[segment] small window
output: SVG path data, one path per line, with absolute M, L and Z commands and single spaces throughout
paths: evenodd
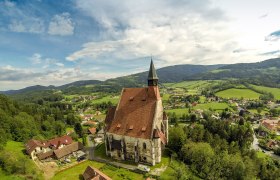
M 146 150 L 146 143 L 143 143 L 143 149 Z
M 146 161 L 148 159 L 145 157 L 143 157 L 143 160 Z
M 130 125 L 129 128 L 129 130 L 132 130 L 133 129 L 133 125 Z

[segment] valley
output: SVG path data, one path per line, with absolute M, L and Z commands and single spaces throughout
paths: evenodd
M 200 124 L 203 119 L 213 118 L 218 120 L 235 124 L 239 122 L 241 117 L 245 121 L 254 126 L 256 133 L 263 129 L 261 126 L 261 119 L 274 119 L 279 117 L 280 113 L 279 95 L 280 89 L 257 85 L 250 84 L 236 80 L 198 80 L 194 81 L 185 81 L 173 83 L 164 83 L 160 85 L 161 94 L 165 110 L 169 116 L 170 128 L 189 126 L 195 124 Z M 66 132 L 70 134 L 74 132 L 76 135 L 72 135 L 73 138 L 81 142 L 86 146 L 91 143 L 83 141 L 83 136 L 77 136 L 75 128 L 77 122 L 81 122 L 83 131 L 86 136 L 88 129 L 94 127 L 97 132 L 102 129 L 108 108 L 117 104 L 121 94 L 114 92 L 96 92 L 91 85 L 92 93 L 87 93 L 77 91 L 73 94 L 57 90 L 36 91 L 32 93 L 28 92 L 28 99 L 25 94 L 11 95 L 11 98 L 17 99 L 22 102 L 35 103 L 38 107 L 50 106 L 56 107 L 58 114 L 53 114 L 49 117 L 57 118 L 58 123 L 61 121 L 66 123 L 59 132 L 62 134 Z M 261 146 L 256 149 L 258 157 L 267 159 L 274 158 L 269 155 L 262 154 L 263 148 L 269 150 L 273 153 L 271 148 L 265 145 L 270 141 L 278 141 L 280 135 L 268 132 L 267 136 L 257 136 L 260 142 Z M 162 173 L 160 177 L 171 176 L 174 174 L 174 167 L 168 163 L 166 172 Z M 84 165 L 92 162 L 86 162 L 81 165 L 75 165 L 71 171 L 78 174 L 82 172 Z M 18 146 L 15 141 L 9 140 L 4 147 L 4 151 L 10 151 L 11 146 Z M 59 173 L 53 177 L 60 180 L 64 172 L 62 172 L 60 167 L 50 170 Z M 23 150 L 15 154 L 16 158 L 27 158 Z M 45 172 L 42 168 L 41 170 L 35 170 L 39 172 L 38 177 L 42 177 Z M 117 174 L 124 174 L 119 177 L 125 177 L 126 171 L 122 170 Z M 59 112 L 66 108 L 65 114 L 58 116 Z M 26 163 L 34 164 L 31 160 L 26 161 Z M 37 169 L 35 165 L 32 165 L 33 169 Z M 100 166 L 101 170 L 108 171 Z M 131 176 L 128 170 L 126 175 Z M 69 174 L 73 177 L 78 177 L 75 175 Z M 22 176 L 15 176 L 20 179 Z M 93 122 L 87 126 L 88 122 Z M 93 138 L 98 136 L 93 134 Z M 22 149 L 16 147 L 14 149 Z

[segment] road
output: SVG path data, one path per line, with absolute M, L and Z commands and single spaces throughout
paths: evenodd
M 258 139 L 255 134 L 254 129 L 258 128 L 259 125 L 258 124 L 256 125 L 257 124 L 253 125 L 252 129 L 254 133 L 253 134 L 253 142 L 251 148 L 257 151 L 261 151 L 270 156 L 274 159 L 279 160 L 280 160 L 280 156 L 274 154 L 273 151 L 269 151 L 262 148 L 258 145 L 259 143 L 258 144 Z
M 95 138 L 91 135 L 88 135 L 87 138 L 88 145 L 87 150 L 88 158 L 89 160 L 93 160 L 94 158 L 94 143 L 91 139 Z

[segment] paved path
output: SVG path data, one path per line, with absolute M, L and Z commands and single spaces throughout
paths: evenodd
M 94 151 L 95 147 L 94 149 L 94 144 L 92 140 L 93 140 L 93 136 L 92 135 L 88 135 L 87 137 L 88 145 L 87 149 L 85 150 L 87 150 L 88 158 L 89 160 L 93 160 L 94 158 Z

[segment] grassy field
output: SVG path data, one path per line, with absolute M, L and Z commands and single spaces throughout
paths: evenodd
M 115 180 L 135 179 L 139 180 L 144 179 L 143 175 L 142 174 L 138 174 L 122 168 L 117 168 L 106 164 L 93 161 L 86 161 L 84 162 L 79 164 L 73 167 L 61 172 L 58 173 L 51 179 L 56 180 L 77 180 L 82 179 L 81 175 L 85 170 L 87 166 L 91 166 L 98 169 L 110 177 Z
M 173 113 L 173 112 L 178 116 L 182 116 L 184 114 L 188 114 L 188 108 L 181 108 L 179 109 L 170 109 L 165 111 L 168 113 Z
M 41 176 L 37 173 L 40 173 L 37 167 L 33 161 L 28 157 L 24 154 L 25 150 L 24 144 L 22 142 L 8 141 L 4 149 L 7 153 L 8 151 L 11 158 L 12 157 L 15 159 L 26 158 L 26 164 L 28 167 L 26 176 L 31 176 L 30 172 L 31 173 L 35 174 L 37 175 L 33 177 L 41 178 Z M 26 175 L 21 176 L 15 175 L 5 175 L 5 174 L 0 168 L 0 179 L 9 180 L 16 179 L 14 180 L 21 179 L 25 179 L 24 176 Z
M 93 105 L 94 104 L 97 104 L 105 102 L 109 102 L 110 100 L 113 104 L 117 104 L 119 100 L 119 96 L 113 96 L 109 95 L 98 99 L 92 100 Z
M 5 147 L 5 151 L 6 150 L 10 152 L 14 155 L 18 157 L 24 157 L 25 155 L 23 154 L 24 150 L 25 149 L 23 144 L 22 142 L 8 141 Z
M 266 92 L 271 93 L 273 94 L 275 99 L 280 99 L 280 89 L 278 88 L 273 88 L 269 87 L 261 86 L 252 85 L 255 89 Z
M 168 101 L 170 96 L 170 94 L 163 94 L 162 99 L 164 101 Z
M 258 114 L 257 109 L 249 109 L 248 111 L 252 113 Z M 267 114 L 265 113 L 270 113 L 266 110 L 262 110 L 260 114 L 263 115 Z
M 229 89 L 216 93 L 217 96 L 224 98 L 242 98 L 242 97 L 246 99 L 259 99 L 260 94 L 253 91 L 249 89 L 238 89 L 232 88 L 230 89 Z
M 265 158 L 269 156 L 264 153 L 260 151 L 257 151 L 257 157 L 260 158 Z

